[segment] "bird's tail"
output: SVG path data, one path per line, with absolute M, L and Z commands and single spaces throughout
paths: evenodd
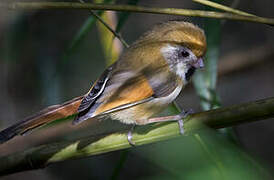
M 77 113 L 78 108 L 83 98 L 83 96 L 82 96 L 75 98 L 60 105 L 54 105 L 47 108 L 29 117 L 24 120 L 13 125 L 5 129 L 0 132 L 0 144 L 1 144 L 9 140 L 15 136 L 20 135 L 22 135 L 34 129 L 42 126 L 43 125 L 47 124 L 56 120 L 59 119 L 65 118 L 74 114 Z

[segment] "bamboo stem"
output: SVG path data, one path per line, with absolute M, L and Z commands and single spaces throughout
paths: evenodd
M 191 0 L 194 2 L 202 4 L 216 9 L 222 10 L 227 12 L 232 13 L 239 15 L 246 16 L 251 16 L 255 17 L 255 15 L 241 11 L 227 6 L 219 4 L 218 3 L 206 0 Z
M 170 8 L 159 8 L 139 6 L 128 5 L 106 4 L 96 4 L 88 3 L 82 4 L 84 3 L 70 2 L 11 2 L 9 3 L 1 3 L 0 8 L 7 8 L 13 10 L 47 9 L 79 9 L 100 10 L 123 11 L 131 12 L 146 13 L 160 14 L 179 15 L 184 16 L 203 17 L 221 19 L 225 19 L 254 22 L 266 24 L 270 25 L 274 25 L 274 18 L 266 18 L 255 16 L 243 16 L 235 14 L 229 13 L 225 13 L 209 11 L 195 10 L 184 9 Z
M 126 132 L 121 132 L 98 138 L 90 137 L 71 142 L 61 142 L 39 146 L 31 149 L 6 156 L 0 158 L 0 175 L 5 175 L 18 172 L 42 168 L 50 164 L 71 159 L 81 158 L 127 148 L 131 147 L 127 140 Z M 201 123 L 213 128 L 221 128 L 264 119 L 274 117 L 274 98 L 270 98 L 261 100 L 217 109 L 189 115 L 184 121 L 184 129 L 185 134 L 189 134 L 193 133 L 197 130 L 202 128 Z M 180 136 L 179 129 L 176 121 L 169 123 L 160 123 L 153 126 L 142 126 L 138 127 L 133 135 L 133 140 L 137 146 L 151 143 L 169 139 Z

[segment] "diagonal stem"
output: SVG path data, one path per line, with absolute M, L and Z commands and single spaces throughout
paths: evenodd
M 125 47 L 128 48 L 129 46 L 126 41 L 122 38 L 121 34 L 118 33 L 109 26 L 97 13 L 91 10 L 90 9 L 90 13 L 104 25 L 114 36 L 118 38 Z M 85 2 L 83 0 L 79 0 L 80 2 L 84 4 Z
M 255 15 L 241 11 L 227 6 L 219 4 L 218 3 L 207 0 L 191 0 L 194 2 L 202 4 L 213 8 L 225 11 L 231 13 L 244 16 L 251 16 L 255 17 Z

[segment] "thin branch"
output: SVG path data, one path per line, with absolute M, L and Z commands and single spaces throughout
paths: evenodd
M 256 17 L 250 16 L 242 16 L 234 14 L 228 13 L 223 13 L 210 11 L 194 10 L 185 9 L 169 8 L 158 8 L 138 6 L 128 5 L 103 4 L 82 3 L 64 2 L 11 2 L 9 3 L 1 3 L 0 8 L 8 8 L 12 10 L 16 10 L 41 9 L 78 9 L 101 10 L 123 11 L 132 12 L 147 13 L 162 14 L 177 15 L 186 16 L 203 17 L 221 19 L 226 19 L 244 21 L 254 22 L 266 24 L 270 25 L 274 25 L 274 18 L 266 18 L 255 16 Z
M 122 38 L 121 34 L 119 34 L 108 25 L 95 11 L 90 10 L 89 12 L 104 25 L 115 37 L 119 39 L 122 44 L 127 48 L 129 47 L 129 46 L 126 41 Z M 78 0 L 82 3 L 84 4 L 86 3 L 82 0 Z
M 223 10 L 223 11 L 235 14 L 245 16 L 251 16 L 255 17 L 255 15 L 241 11 L 227 6 L 219 4 L 218 3 L 206 0 L 191 0 L 193 1 L 197 3 L 198 3 L 211 7 L 216 9 Z
M 81 158 L 127 148 L 131 147 L 127 140 L 126 132 L 121 132 L 99 138 L 97 137 L 91 137 L 71 142 L 60 142 L 41 146 L 6 156 L 0 158 L 0 175 L 5 175 L 18 172 L 46 167 L 47 165 L 58 162 L 73 159 Z M 228 107 L 203 112 L 190 115 L 184 120 L 184 126 L 185 134 L 195 133 L 195 130 L 202 129 L 201 123 L 213 128 L 221 128 L 259 120 L 274 117 L 274 98 L 270 98 L 261 100 Z M 142 126 L 138 127 L 133 135 L 133 140 L 136 144 L 138 146 L 151 143 L 169 139 L 180 136 L 177 122 L 171 123 L 163 123 L 155 124 L 152 126 Z
M 94 17 L 95 16 L 110 32 L 114 35 L 114 36 L 120 40 L 123 45 L 127 48 L 129 48 L 129 46 L 126 41 L 122 38 L 121 34 L 119 34 L 108 25 L 99 15 L 98 16 L 96 12 L 90 11 Z

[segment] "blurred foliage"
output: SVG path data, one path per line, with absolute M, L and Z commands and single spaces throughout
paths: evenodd
M 90 15 L 79 29 L 75 36 L 74 36 L 69 44 L 69 45 L 65 51 L 63 56 L 63 60 L 67 59 L 68 57 L 66 56 L 70 55 L 79 44 L 87 35 L 91 30 L 96 21 L 96 19 L 95 17 L 91 15 L 91 17 Z M 104 0 L 103 3 L 108 3 L 112 1 L 113 0 Z M 97 14 L 101 16 L 103 13 L 103 11 L 101 11 Z
M 106 61 L 106 64 L 109 65 L 116 61 L 120 55 L 120 54 L 122 50 L 122 45 L 120 41 L 113 41 L 114 37 L 114 34 L 107 29 L 101 22 L 97 21 L 97 25 L 101 42 L 105 57 Z M 107 12 L 103 12 L 101 16 L 102 20 L 107 24 L 113 29 L 115 29 L 117 21 L 117 19 L 116 12 L 112 12 L 106 11 Z M 102 3 L 105 1 L 101 0 L 97 0 L 94 2 L 98 3 Z
M 205 130 L 199 133 L 207 147 L 212 151 L 212 156 L 209 156 L 205 146 L 202 146 L 195 136 L 190 136 L 179 138 L 169 141 L 161 142 L 148 147 L 144 150 L 137 150 L 137 153 L 141 156 L 158 165 L 162 171 L 159 170 L 158 174 L 145 179 L 184 179 L 191 180 L 210 179 L 208 180 L 231 179 L 237 180 L 244 179 L 270 179 L 269 173 L 259 166 L 258 168 L 256 161 L 247 161 L 246 154 L 233 144 L 228 142 L 227 139 L 222 136 L 216 134 L 215 131 L 209 130 Z
M 118 32 L 118 34 L 121 30 L 124 24 L 129 17 L 129 15 L 132 13 L 128 12 L 120 12 L 118 15 L 118 22 L 116 28 L 116 32 Z M 131 5 L 137 5 L 137 4 L 139 0 L 128 0 L 126 4 Z
M 193 82 L 197 93 L 199 96 L 201 101 L 201 105 L 204 110 L 207 110 L 216 108 L 220 106 L 220 101 L 216 92 L 217 74 L 217 67 L 220 49 L 221 27 L 220 21 L 218 20 L 206 19 L 204 21 L 204 28 L 207 39 L 207 51 L 204 62 L 205 63 L 205 67 L 203 70 L 199 70 L 195 73 Z M 206 10 L 212 10 L 212 8 L 206 8 Z

